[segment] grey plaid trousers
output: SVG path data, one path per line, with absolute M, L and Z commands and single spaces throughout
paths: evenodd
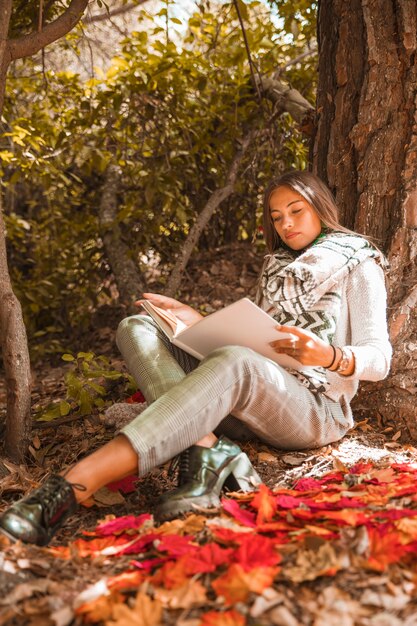
M 345 416 L 340 405 L 321 394 L 313 394 L 281 366 L 249 349 L 238 346 L 228 346 L 215 350 L 201 362 L 170 343 L 151 318 L 143 315 L 135 315 L 122 320 L 116 333 L 116 342 L 129 370 L 150 406 L 119 431 L 128 438 L 139 457 L 139 475 L 143 475 L 153 468 L 169 460 L 211 432 L 222 433 L 236 439 L 257 438 L 277 448 L 296 450 L 322 446 L 340 439 L 352 425 L 351 416 Z

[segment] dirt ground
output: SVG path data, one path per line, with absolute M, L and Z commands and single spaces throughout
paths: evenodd
M 285 610 L 266 613 L 257 619 L 237 605 L 246 621 L 212 622 L 222 624 L 280 624 L 284 626 L 310 625 L 367 626 L 416 626 L 417 573 L 415 566 L 394 564 L 380 572 L 368 572 L 358 567 L 346 568 L 336 574 L 299 582 L 288 581 L 274 585 L 274 591 L 285 595 L 281 604 Z M 0 567 L 0 626 L 19 624 L 54 626 L 87 623 L 73 613 L 73 602 L 76 595 L 104 577 L 120 572 L 129 563 L 130 557 L 83 559 L 78 557 L 62 560 L 43 548 L 13 544 L 1 538 Z M 266 485 L 272 489 L 290 489 L 300 478 L 319 478 L 328 472 L 342 470 L 362 462 L 369 463 L 376 468 L 388 468 L 395 464 L 412 464 L 417 462 L 417 450 L 395 423 L 385 423 L 370 410 L 369 416 L 361 419 L 342 441 L 322 448 L 296 452 L 280 451 L 255 440 L 242 445 Z M 0 466 L 0 510 L 39 484 L 46 475 L 69 466 L 113 437 L 115 429 L 106 418 L 104 408 L 82 418 L 71 414 L 48 423 L 35 422 L 27 463 L 19 466 L 4 458 Z M 188 268 L 183 285 L 182 298 L 209 313 L 246 295 L 253 296 L 262 259 L 251 247 L 242 245 L 226 250 L 219 250 L 214 262 L 212 253 L 202 256 Z M 139 482 L 135 491 L 127 494 L 108 490 L 97 497 L 95 505 L 89 508 L 81 507 L 54 539 L 52 545 L 65 546 L 105 517 L 135 515 L 151 511 L 159 495 L 175 486 L 175 476 L 170 476 L 168 464 L 154 470 Z M 121 309 L 106 307 L 95 314 L 95 325 L 84 348 L 107 357 L 114 368 L 123 371 L 124 367 L 113 340 Z M 34 368 L 33 404 L 38 407 L 65 397 L 64 375 L 72 366 L 69 362 L 57 365 L 42 363 Z M 163 622 L 195 626 L 201 622 L 194 617 L 167 611 Z M 115 384 L 105 406 L 127 399 Z M 124 626 L 155 622 L 135 621 L 116 621 L 93 622 Z M 373 603 L 365 605 L 362 601 L 364 589 L 376 591 Z M 0 385 L 0 410 L 4 413 L 5 391 Z

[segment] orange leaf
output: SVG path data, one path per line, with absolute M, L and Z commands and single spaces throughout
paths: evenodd
M 366 564 L 372 569 L 378 571 L 385 571 L 389 564 L 397 562 L 408 552 L 407 546 L 401 545 L 399 537 L 397 532 L 383 532 L 379 529 L 372 529 L 367 529 L 370 542 L 370 555 Z
M 223 596 L 227 604 L 234 604 L 238 602 L 245 602 L 251 592 L 261 594 L 265 589 L 271 585 L 279 568 L 267 567 L 257 567 L 248 572 L 239 564 L 236 563 L 231 565 L 227 572 L 212 582 L 212 586 L 218 596 Z
M 144 579 L 144 573 L 135 569 L 134 571 L 127 571 L 115 576 L 108 578 L 106 582 L 108 588 L 112 590 L 121 590 L 136 589 L 143 583 Z
M 277 509 L 277 505 L 276 498 L 272 494 L 266 485 L 261 484 L 258 491 L 252 501 L 251 506 L 257 510 L 257 514 L 256 523 L 261 524 L 265 522 L 271 521 Z
M 162 604 L 157 600 L 153 600 L 141 590 L 137 595 L 133 609 L 124 604 L 118 604 L 113 607 L 112 617 L 112 621 L 106 622 L 106 626 L 159 626 L 162 622 Z
M 202 615 L 202 619 L 199 626 L 245 626 L 246 622 L 244 616 L 235 610 L 232 610 L 223 612 L 210 611 Z
M 155 588 L 154 597 L 162 603 L 162 605 L 171 609 L 188 609 L 196 605 L 201 605 L 207 602 L 206 591 L 205 587 L 198 580 L 188 580 L 184 585 L 178 588 L 169 590 L 161 588 Z
M 150 582 L 154 585 L 163 587 L 169 589 L 177 589 L 185 584 L 190 576 L 189 575 L 187 567 L 187 556 L 180 557 L 176 562 L 170 561 L 166 563 L 151 577 Z
M 109 594 L 100 596 L 75 608 L 75 615 L 82 616 L 83 623 L 87 623 L 88 624 L 101 622 L 110 618 L 113 612 L 113 609 L 116 604 L 123 602 L 124 598 L 121 594 L 116 591 Z

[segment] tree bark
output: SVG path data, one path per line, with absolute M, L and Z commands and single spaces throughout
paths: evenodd
M 127 245 L 123 242 L 117 218 L 118 206 L 118 195 L 120 191 L 121 177 L 121 171 L 118 166 L 110 164 L 107 168 L 103 185 L 99 211 L 100 232 L 107 258 L 115 279 L 118 288 L 121 303 L 125 305 L 130 313 L 137 312 L 137 308 L 133 304 L 144 290 L 144 283 L 141 275 L 130 255 Z
M 387 255 L 390 265 L 387 282 L 389 299 L 389 324 L 394 353 L 391 375 L 381 383 L 363 385 L 354 405 L 390 420 L 400 420 L 413 438 L 417 439 L 417 318 L 415 311 L 417 292 L 417 99 L 415 88 L 417 81 L 417 6 L 414 0 L 329 0 L 320 0 L 318 13 L 319 77 L 317 100 L 317 131 L 315 139 L 313 169 L 327 182 L 334 193 L 345 225 L 374 238 Z
M 180 285 L 182 276 L 193 250 L 197 243 L 204 229 L 214 213 L 221 203 L 233 193 L 236 181 L 239 166 L 250 144 L 253 140 L 255 132 L 251 132 L 243 141 L 240 148 L 236 154 L 230 167 L 227 175 L 225 185 L 213 192 L 192 226 L 184 244 L 182 248 L 182 252 L 177 261 L 171 273 L 164 292 L 166 296 L 174 297 Z
M 30 388 L 31 384 L 30 365 L 27 338 L 20 304 L 13 292 L 8 270 L 2 209 L 2 198 L 0 192 L 0 328 L 1 344 L 7 391 L 7 411 L 5 445 L 5 454 L 14 461 L 22 461 L 26 449 L 31 429 L 30 400 Z

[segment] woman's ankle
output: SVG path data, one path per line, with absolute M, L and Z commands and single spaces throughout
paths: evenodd
M 215 433 L 209 433 L 209 434 L 205 436 L 195 444 L 202 447 L 212 448 L 210 447 L 212 447 L 217 443 L 218 439 L 214 434 Z

